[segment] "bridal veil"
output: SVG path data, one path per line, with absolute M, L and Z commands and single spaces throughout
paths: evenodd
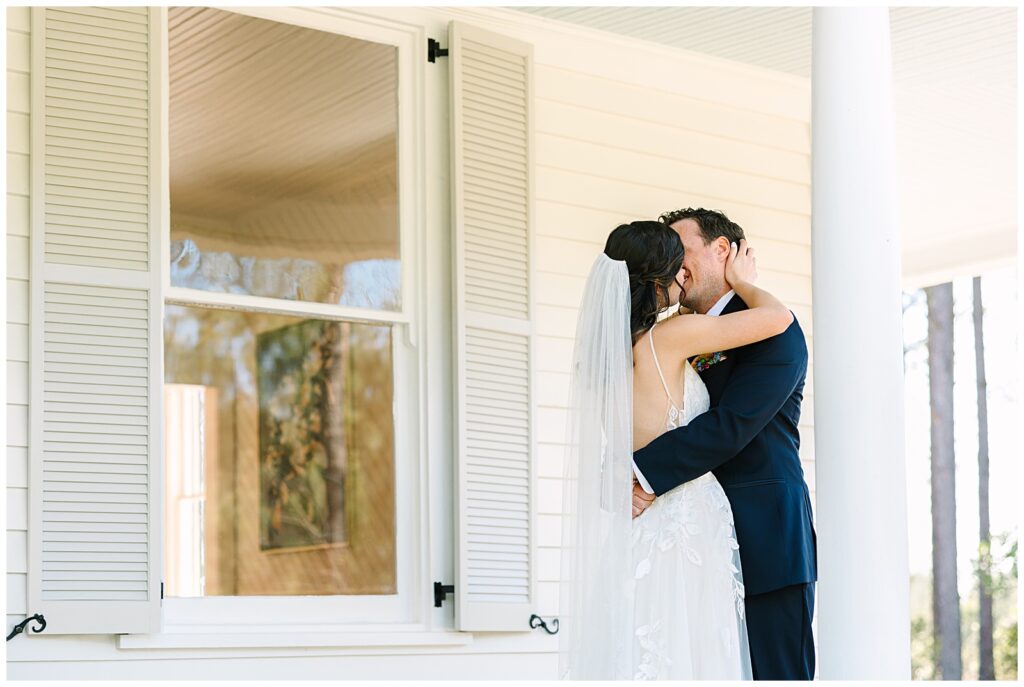
M 633 601 L 630 536 L 632 525 L 632 347 L 630 327 L 630 287 L 626 264 L 601 253 L 594 261 L 586 283 L 577 323 L 570 387 L 567 444 L 563 471 L 562 548 L 559 596 L 559 676 L 563 679 L 632 679 Z

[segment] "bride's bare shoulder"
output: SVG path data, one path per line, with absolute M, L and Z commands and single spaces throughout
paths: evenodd
M 697 314 L 688 313 L 672 315 L 660 322 L 657 327 L 657 342 L 660 356 L 663 349 L 666 355 L 670 354 L 681 359 L 685 359 L 700 352 L 692 349 L 697 345 L 697 339 L 701 331 L 702 323 L 709 316 Z
M 667 328 L 672 329 L 691 326 L 691 323 L 705 316 L 700 315 L 688 310 L 683 311 L 678 311 L 666 317 L 660 321 L 658 325 L 659 329 Z

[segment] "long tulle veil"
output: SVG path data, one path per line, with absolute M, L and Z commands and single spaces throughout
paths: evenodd
M 602 252 L 595 260 L 588 277 L 578 317 L 570 388 L 567 443 L 563 472 L 562 545 L 559 597 L 559 676 L 563 679 L 632 679 L 631 665 L 633 600 L 631 559 L 632 427 L 632 350 L 630 328 L 630 289 L 626 262 L 611 259 Z

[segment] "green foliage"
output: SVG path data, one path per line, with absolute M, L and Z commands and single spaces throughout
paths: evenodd
M 996 678 L 1002 680 L 1017 680 L 1018 672 L 1018 641 L 1017 632 L 1018 624 L 1016 620 L 1011 624 L 994 632 L 994 639 L 996 650 L 995 662 Z
M 911 658 L 912 670 L 911 677 L 915 680 L 935 680 L 936 664 L 934 636 L 930 619 L 919 616 L 912 619 L 911 624 Z
M 994 631 L 995 667 L 996 678 L 1000 680 L 1016 680 L 1018 676 L 1017 599 L 1018 576 L 1017 557 L 1017 538 L 1011 533 L 1005 533 L 996 539 L 1005 550 L 1001 561 L 1005 570 L 1004 574 L 993 574 L 993 591 L 994 597 L 998 596 L 1002 602 L 1005 612 L 998 615 L 995 621 L 996 626 Z M 1004 617 L 1008 618 L 1005 623 L 1001 620 Z
M 974 562 L 975 570 L 979 572 L 981 559 L 986 556 L 990 558 L 990 574 L 982 580 L 992 591 L 993 603 L 995 676 L 997 680 L 1016 680 L 1018 675 L 1017 626 L 1017 541 L 1014 533 L 1003 533 L 993 537 L 990 550 L 980 550 L 978 558 Z M 930 680 L 941 679 L 938 668 L 932 613 L 931 575 L 913 575 L 910 582 L 911 630 L 911 674 L 913 680 Z M 979 667 L 979 588 L 977 582 L 963 599 L 961 609 L 963 653 L 963 680 L 977 679 Z

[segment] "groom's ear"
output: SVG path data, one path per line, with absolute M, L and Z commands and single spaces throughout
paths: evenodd
M 723 236 L 719 236 L 712 241 L 712 245 L 711 247 L 716 259 L 724 265 L 728 258 L 730 251 L 730 245 L 728 239 Z

